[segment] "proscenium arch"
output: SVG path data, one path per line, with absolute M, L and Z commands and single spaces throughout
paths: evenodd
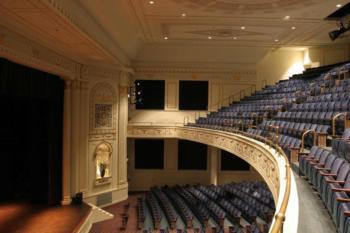
M 274 149 L 259 141 L 245 136 L 232 133 L 200 128 L 184 127 L 149 126 L 128 126 L 128 138 L 174 138 L 187 140 L 201 143 L 225 150 L 239 157 L 251 165 L 263 178 L 269 187 L 273 195 L 276 205 L 277 205 L 278 198 L 280 191 L 280 173 L 281 163 L 283 159 Z

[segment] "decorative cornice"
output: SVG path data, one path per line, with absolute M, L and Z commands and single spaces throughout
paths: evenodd
M 44 2 L 48 7 L 56 12 L 62 19 L 66 20 L 67 23 L 72 26 L 80 32 L 81 36 L 87 40 L 92 44 L 94 45 L 94 47 L 101 51 L 119 65 L 121 70 L 128 70 L 128 69 L 125 65 L 125 60 L 129 60 L 129 58 L 126 54 L 119 46 L 115 46 L 116 45 L 115 43 L 104 30 L 104 29 L 100 27 L 99 29 L 105 36 L 104 40 L 105 39 L 112 41 L 112 43 L 118 51 L 118 56 L 117 56 L 110 51 L 110 49 L 106 49 L 101 43 L 97 42 L 91 34 L 85 30 L 86 31 L 83 31 L 80 23 L 66 10 L 64 6 L 56 0 L 45 0 Z M 91 21 L 96 24 L 95 20 Z M 121 56 L 124 59 L 120 59 Z
M 36 43 L 17 34 L 3 27 L 0 27 L 1 40 L 0 43 L 0 56 L 21 64 L 23 64 L 32 67 L 71 79 L 75 78 L 75 74 L 76 72 L 75 68 L 77 63 L 74 62 L 62 56 L 57 54 L 52 51 L 41 46 Z
M 251 76 L 255 77 L 256 75 L 256 71 L 254 70 L 236 71 L 238 70 L 224 69 L 204 68 L 200 68 L 180 67 L 136 67 L 135 69 L 136 73 L 203 73 L 220 74 L 241 75 L 247 76 Z

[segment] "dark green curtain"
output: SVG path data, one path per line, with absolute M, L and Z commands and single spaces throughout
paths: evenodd
M 1 109 L 0 118 L 0 150 L 2 169 L 0 169 L 0 176 L 4 182 L 0 196 L 0 201 L 15 201 L 20 200 L 53 205 L 59 203 L 61 198 L 62 156 L 63 88 L 63 81 L 56 76 L 11 62 L 5 59 L 0 59 L 0 105 Z

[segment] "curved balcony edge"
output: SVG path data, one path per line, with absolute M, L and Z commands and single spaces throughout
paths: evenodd
M 263 178 L 272 192 L 276 206 L 275 217 L 271 225 L 269 232 L 274 233 L 282 232 L 282 227 L 284 233 L 297 233 L 299 209 L 298 204 L 298 196 L 294 176 L 291 170 L 289 162 L 283 151 L 279 148 L 275 148 L 268 144 L 241 134 L 202 128 L 178 126 L 158 126 L 154 125 L 150 126 L 132 125 L 128 124 L 127 138 L 174 138 L 188 140 L 205 144 L 225 150 L 236 155 L 250 164 Z

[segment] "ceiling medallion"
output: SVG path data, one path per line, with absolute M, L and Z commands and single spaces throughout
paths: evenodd
M 233 12 L 252 12 L 266 10 L 273 11 L 273 10 L 277 11 L 281 9 L 287 9 L 292 7 L 296 7 L 309 6 L 314 4 L 318 4 L 322 1 L 327 1 L 325 0 L 172 0 L 177 3 L 185 4 L 191 8 L 200 7 L 205 8 L 203 9 L 212 11 Z
M 264 35 L 264 33 L 247 31 L 245 30 L 225 29 L 214 29 L 210 30 L 205 30 L 189 31 L 185 32 L 187 33 L 199 35 L 213 36 L 219 38 L 228 38 L 240 36 L 251 36 Z

